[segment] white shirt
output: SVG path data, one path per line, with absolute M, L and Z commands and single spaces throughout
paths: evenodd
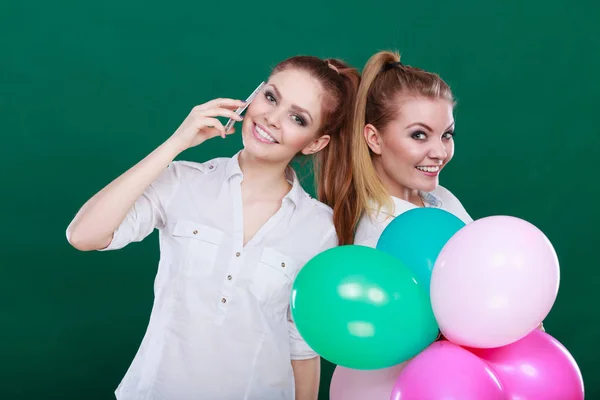
M 391 196 L 394 205 L 394 209 L 382 208 L 376 216 L 377 207 L 374 203 L 370 210 L 360 218 L 355 235 L 354 244 L 375 248 L 380 237 L 383 231 L 392 220 L 397 216 L 417 206 L 409 202 L 396 197 Z M 420 196 L 425 206 L 430 207 L 440 208 L 453 214 L 467 224 L 473 221 L 460 202 L 449 190 L 439 185 L 433 192 L 419 192 Z
M 160 260 L 154 287 L 155 298 L 147 330 L 136 356 L 115 393 L 119 400 L 247 400 L 294 399 L 294 385 L 291 361 L 311 358 L 317 355 L 302 339 L 290 317 L 289 302 L 292 283 L 300 268 L 315 255 L 338 244 L 331 209 L 307 195 L 292 172 L 293 187 L 283 200 L 281 209 L 261 228 L 250 242 L 243 246 L 243 226 L 241 184 L 243 176 L 238 163 L 238 154 L 231 158 L 219 158 L 205 163 L 175 162 L 152 184 L 138 200 L 114 235 L 112 242 L 106 250 L 120 249 L 132 241 L 140 241 L 157 228 L 159 232 Z

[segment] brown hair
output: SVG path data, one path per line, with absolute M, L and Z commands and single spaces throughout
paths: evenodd
M 352 227 L 352 232 L 343 232 L 342 236 L 346 237 L 353 232 L 361 217 L 370 207 L 370 202 L 373 201 L 380 207 L 384 206 L 393 207 L 390 195 L 379 178 L 372 162 L 372 153 L 365 140 L 363 133 L 366 125 L 371 124 L 380 132 L 384 130 L 388 124 L 398 116 L 400 95 L 416 95 L 434 99 L 446 99 L 454 104 L 454 98 L 450 88 L 438 75 L 421 69 L 401 64 L 399 52 L 381 51 L 371 56 L 363 69 L 361 81 L 357 94 L 352 131 L 352 139 L 349 157 L 352 164 L 352 189 L 344 193 L 344 197 L 336 197 L 344 204 L 336 204 L 337 207 L 347 210 L 347 219 L 352 222 L 344 227 Z
M 291 68 L 306 71 L 322 84 L 325 94 L 323 101 L 323 115 L 319 135 L 330 135 L 330 141 L 328 145 L 314 156 L 314 168 L 317 185 L 317 196 L 319 200 L 333 208 L 333 219 L 340 245 L 351 243 L 353 234 L 352 210 L 349 205 L 356 203 L 357 199 L 347 197 L 355 193 L 352 189 L 352 164 L 350 150 L 351 146 L 353 113 L 356 95 L 360 81 L 360 73 L 339 59 L 323 59 L 312 56 L 296 56 L 287 59 L 280 63 L 273 69 L 272 74 Z M 346 198 L 351 202 L 341 201 Z

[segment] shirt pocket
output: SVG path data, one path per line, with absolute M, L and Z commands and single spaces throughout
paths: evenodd
M 184 270 L 186 274 L 195 276 L 208 275 L 214 270 L 217 260 L 218 251 L 225 237 L 225 233 L 215 228 L 189 220 L 180 219 L 175 222 L 172 234 L 175 239 L 181 242 L 185 254 L 184 259 Z
M 297 263 L 290 257 L 270 248 L 263 248 L 254 276 L 250 285 L 250 289 L 260 302 L 264 304 L 268 304 L 276 306 L 276 312 L 286 312 L 290 300 L 289 298 L 293 281 L 295 277 L 297 269 Z

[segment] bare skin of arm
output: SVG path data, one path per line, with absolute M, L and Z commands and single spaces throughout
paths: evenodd
M 292 366 L 295 382 L 295 390 L 296 400 L 317 400 L 318 396 L 320 379 L 320 356 L 305 360 L 292 360 Z
M 125 218 L 128 212 L 138 199 L 148 187 L 168 166 L 181 152 L 188 148 L 198 145 L 215 136 L 223 136 L 233 133 L 233 129 L 227 132 L 216 116 L 229 117 L 240 122 L 241 118 L 231 110 L 243 105 L 243 101 L 228 99 L 216 99 L 195 107 L 171 137 L 138 163 L 117 178 L 97 193 L 85 203 L 76 215 L 67 230 L 67 236 L 70 244 L 77 249 L 84 251 L 96 250 L 106 248 L 110 243 L 116 230 Z

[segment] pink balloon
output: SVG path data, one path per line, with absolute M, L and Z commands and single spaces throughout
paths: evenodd
M 436 259 L 431 280 L 431 300 L 434 313 L 441 331 L 448 340 L 459 345 L 482 348 L 500 347 L 521 339 L 537 327 L 549 313 L 557 297 L 560 273 L 557 255 L 550 241 L 538 228 L 523 219 L 507 216 L 493 216 L 477 220 L 465 226 L 450 238 Z
M 584 400 L 584 382 L 579 368 L 573 357 L 562 344 L 548 334 L 536 329 L 524 338 L 514 343 L 495 349 L 468 349 L 476 355 L 486 361 L 503 384 L 507 400 Z
M 351 369 L 341 366 L 336 366 L 332 378 L 330 388 L 330 400 L 389 400 L 395 383 L 398 377 L 406 364 L 405 362 L 389 368 L 374 370 L 359 370 Z
M 486 363 L 468 351 L 448 341 L 443 340 L 434 343 L 409 362 L 400 375 L 393 389 L 390 400 L 436 400 L 441 399 L 464 400 L 505 400 L 502 385 Z

